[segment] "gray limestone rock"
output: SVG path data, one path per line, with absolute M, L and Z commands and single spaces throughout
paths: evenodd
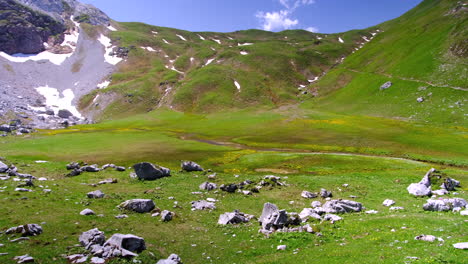
M 181 258 L 177 255 L 175 254 L 171 254 L 167 259 L 163 259 L 159 260 L 156 264 L 182 264 Z
M 170 176 L 170 170 L 166 168 L 162 167 L 161 167 L 147 162 L 144 162 L 136 164 L 133 167 L 137 176 L 140 180 L 155 180 L 161 178 Z
M 203 171 L 203 168 L 198 164 L 192 161 L 185 161 L 181 163 L 181 169 L 188 172 L 197 171 Z
M 102 191 L 98 190 L 97 190 L 95 191 L 94 191 L 87 193 L 87 197 L 90 198 L 97 199 L 106 197 L 105 196 L 105 195 Z
M 198 201 L 192 201 L 191 204 L 192 210 L 211 210 L 216 209 L 214 202 L 209 202 L 205 200 L 200 200 Z
M 363 207 L 361 203 L 353 201 L 347 200 L 333 200 L 325 203 L 322 208 L 323 208 L 326 213 L 347 213 L 358 212 L 362 211 Z
M 253 215 L 248 215 L 238 211 L 239 210 L 236 210 L 232 212 L 227 212 L 223 214 L 221 214 L 218 220 L 218 224 L 222 225 L 233 224 L 247 223 L 248 222 L 253 218 Z
M 43 231 L 42 227 L 40 225 L 36 224 L 27 224 L 25 225 L 18 226 L 16 227 L 12 227 L 8 229 L 5 233 L 7 234 L 11 234 L 20 233 L 23 237 L 28 236 L 35 236 L 40 235 Z
M 217 185 L 215 183 L 205 182 L 203 183 L 199 186 L 199 189 L 209 191 L 217 189 Z
M 119 208 L 131 211 L 134 211 L 138 213 L 146 213 L 152 211 L 155 207 L 153 200 L 149 199 L 131 199 L 133 200 L 128 200 L 122 203 L 118 206 Z
M 96 228 L 95 228 L 93 229 L 92 229 L 82 233 L 79 237 L 79 243 L 87 249 L 94 245 L 102 246 L 104 244 L 105 240 L 104 232 L 103 232 Z

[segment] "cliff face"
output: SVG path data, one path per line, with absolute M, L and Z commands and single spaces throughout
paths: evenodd
M 81 3 L 75 0 L 17 0 L 17 1 L 34 9 L 46 13 L 51 16 L 60 21 L 64 22 L 64 20 L 68 19 L 71 15 L 81 22 L 89 23 L 93 25 L 102 25 L 106 26 L 109 25 L 110 19 L 105 13 L 91 5 Z
M 13 0 L 4 0 L 0 2 L 0 51 L 10 54 L 19 53 L 29 54 L 44 51 L 44 43 L 56 44 L 63 41 L 63 33 L 66 29 L 65 25 L 49 16 L 38 12 L 20 4 Z

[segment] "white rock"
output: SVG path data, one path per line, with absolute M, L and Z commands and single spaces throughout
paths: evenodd
M 385 206 L 389 207 L 395 204 L 396 202 L 394 200 L 386 199 L 383 203 L 382 205 Z
M 453 244 L 453 247 L 459 249 L 466 249 L 464 250 L 468 249 L 468 242 L 461 242 L 463 243 L 459 243 Z
M 279 245 L 278 247 L 277 245 L 277 250 L 286 250 L 287 246 L 285 245 Z

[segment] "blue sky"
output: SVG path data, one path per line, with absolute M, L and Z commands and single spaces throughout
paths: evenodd
M 399 16 L 412 8 L 423 0 L 234 0 L 121 0 L 81 0 L 83 2 L 92 4 L 104 11 L 113 19 L 124 22 L 137 21 L 159 26 L 170 27 L 192 31 L 204 31 L 227 32 L 254 28 L 275 31 L 279 31 L 287 29 L 304 29 L 324 33 L 334 33 L 369 27 Z

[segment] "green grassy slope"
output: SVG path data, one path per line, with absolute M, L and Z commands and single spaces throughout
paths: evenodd
M 292 30 L 275 33 L 258 30 L 250 30 L 227 33 L 201 32 L 196 33 L 169 28 L 157 27 L 139 23 L 118 23 L 118 31 L 111 33 L 112 39 L 124 47 L 132 47 L 129 58 L 112 77 L 112 83 L 107 89 L 93 92 L 81 100 L 81 107 L 86 110 L 99 113 L 96 119 L 115 118 L 149 111 L 164 106 L 191 112 L 211 112 L 224 109 L 243 108 L 251 106 L 267 106 L 272 107 L 299 102 L 303 96 L 302 92 L 297 88 L 301 85 L 308 86 L 309 81 L 321 75 L 339 62 L 341 58 L 351 53 L 357 47 L 362 36 L 370 36 L 369 30 L 352 31 L 341 34 L 318 34 L 300 30 Z M 97 93 L 104 94 L 101 98 L 111 98 L 108 102 L 97 105 L 92 102 Z M 240 89 L 236 88 L 235 81 L 240 85 Z M 342 44 L 339 37 L 346 41 Z M 143 49 L 149 47 L 155 51 Z
M 377 26 L 383 31 L 361 49 L 346 58 L 343 63 L 332 70 L 318 82 L 312 86 L 311 90 L 317 91 L 321 98 L 308 101 L 305 107 L 314 107 L 344 113 L 372 115 L 451 124 L 466 125 L 467 108 L 465 104 L 467 99 L 466 92 L 468 88 L 468 64 L 467 55 L 468 21 L 467 9 L 462 5 L 467 1 L 427 0 L 401 17 Z M 392 81 L 395 85 L 384 91 L 378 90 L 386 81 Z M 416 102 L 419 97 L 424 99 L 423 103 Z

